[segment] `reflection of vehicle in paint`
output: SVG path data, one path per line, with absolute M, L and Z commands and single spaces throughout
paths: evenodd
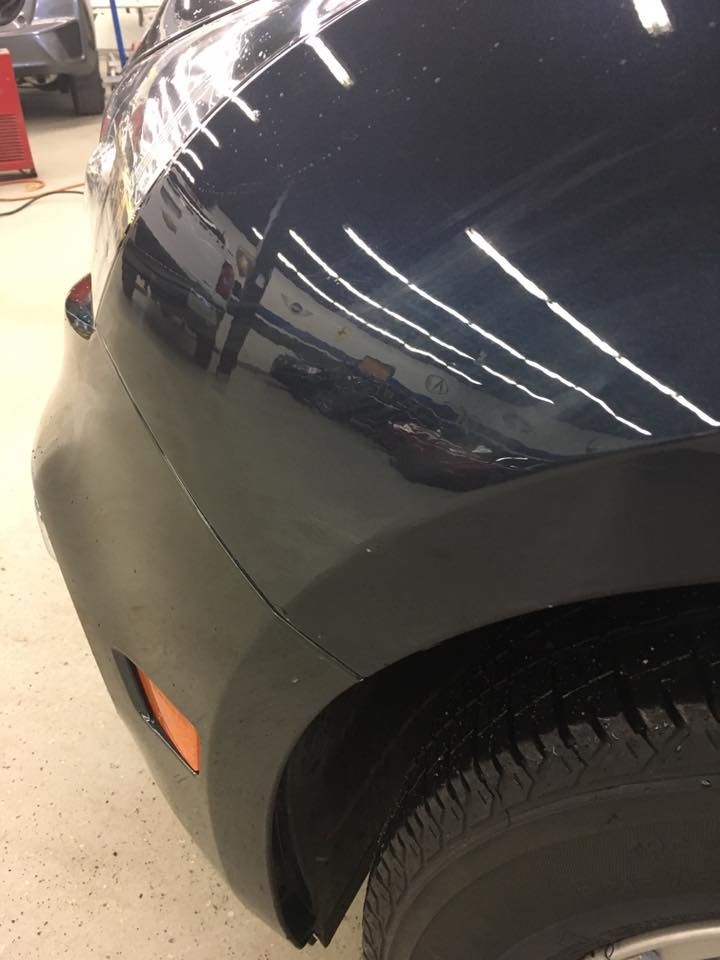
M 203 298 L 208 301 L 226 302 L 231 293 L 236 274 L 231 261 L 235 255 L 229 251 L 225 233 L 209 219 L 202 209 L 199 199 L 189 187 L 174 180 L 160 185 L 158 210 L 151 221 L 136 221 L 130 224 L 122 267 L 123 290 L 128 298 L 132 297 L 138 278 L 151 297 L 159 303 L 180 308 L 188 305 L 188 292 L 201 290 Z M 193 237 L 193 275 L 189 277 L 179 264 L 190 237 Z
M 188 294 L 192 287 L 190 280 L 169 253 L 165 245 L 161 243 L 145 223 L 139 221 L 129 229 L 126 251 L 122 266 L 122 282 L 124 295 L 130 299 L 135 292 L 138 279 L 142 281 L 143 286 L 151 298 L 163 304 L 166 309 L 184 307 L 187 303 Z
M 472 490 L 503 479 L 505 474 L 542 465 L 546 461 L 533 457 L 517 454 L 501 453 L 482 443 L 477 443 L 469 448 L 445 438 L 439 431 L 426 428 L 416 423 L 408 422 L 391 424 L 393 456 L 391 462 L 408 480 L 454 490 Z
M 140 221 L 132 225 L 129 231 L 122 266 L 122 289 L 128 300 L 136 294 L 138 281 L 147 297 L 155 303 L 162 318 L 173 323 L 176 328 L 174 340 L 179 351 L 190 356 L 202 367 L 207 367 L 212 357 L 216 333 L 232 293 L 235 274 L 231 262 L 222 259 L 225 253 L 221 238 L 213 237 L 211 242 L 208 272 L 219 269 L 213 286 L 188 277 L 171 255 L 166 232 L 161 241 L 145 222 Z M 162 187 L 161 221 L 173 235 L 184 229 L 178 204 L 171 197 L 167 188 Z M 150 323 L 163 323 L 159 316 Z
M 412 419 L 423 423 L 428 427 L 440 425 L 441 419 L 431 403 L 423 403 L 413 396 L 394 379 L 395 368 L 367 355 L 356 363 L 344 362 L 310 362 L 283 353 L 274 360 L 270 373 L 278 381 L 284 384 L 295 398 L 312 406 L 325 416 L 346 422 L 369 435 L 383 446 L 391 445 L 395 437 L 389 428 L 391 424 Z
M 297 399 L 310 404 L 325 416 L 366 424 L 389 418 L 394 408 L 392 404 L 392 391 L 387 388 L 386 382 L 394 371 L 389 366 L 380 371 L 380 363 L 371 364 L 369 357 L 357 364 L 338 362 L 320 366 L 283 354 L 276 358 L 270 372 L 275 379 L 284 384 Z M 384 379 L 379 379 L 376 373 L 384 374 Z
M 322 395 L 325 385 L 334 381 L 330 365 L 322 367 L 287 354 L 280 354 L 273 362 L 270 373 L 273 378 L 287 387 L 291 394 L 297 399 L 303 402 L 317 405 L 318 397 Z

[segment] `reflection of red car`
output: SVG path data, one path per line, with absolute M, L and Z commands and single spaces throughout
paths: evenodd
M 215 292 L 224 299 L 226 300 L 230 297 L 235 279 L 235 275 L 232 265 L 229 261 L 225 261 L 222 266 L 216 285 Z
M 406 478 L 412 481 L 459 491 L 471 490 L 499 480 L 520 467 L 526 469 L 535 462 L 539 465 L 543 462 L 527 456 L 504 454 L 500 456 L 488 446 L 481 444 L 469 449 L 446 439 L 437 431 L 431 430 L 414 423 L 390 424 L 394 440 L 394 452 L 391 462 Z

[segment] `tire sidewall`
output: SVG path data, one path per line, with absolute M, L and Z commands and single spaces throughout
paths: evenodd
M 616 787 L 517 810 L 502 823 L 496 817 L 469 830 L 435 855 L 401 897 L 385 936 L 383 957 L 393 960 L 530 960 L 580 960 L 585 954 L 627 936 L 682 921 L 715 917 L 720 914 L 720 796 L 697 778 Z

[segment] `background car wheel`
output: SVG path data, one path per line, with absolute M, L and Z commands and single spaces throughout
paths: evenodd
M 126 298 L 131 299 L 135 290 L 137 278 L 137 272 L 123 267 L 121 277 L 122 275 L 122 286 L 123 292 Z
M 105 92 L 98 68 L 92 73 L 85 76 L 75 76 L 70 78 L 70 91 L 76 115 L 95 115 L 102 114 L 105 104 Z
M 638 637 L 623 631 L 585 642 L 567 641 L 547 654 L 548 638 L 513 644 L 470 683 L 478 692 L 465 694 L 427 750 L 406 797 L 388 827 L 370 875 L 364 913 L 364 960 L 468 960 L 580 960 L 591 952 L 602 958 L 628 937 L 720 917 L 720 739 L 716 695 L 718 644 L 690 619 L 654 625 Z M 659 949 L 640 956 L 663 957 L 661 935 L 655 933 Z
M 31 86 L 41 90 L 52 91 L 63 88 L 61 86 L 61 81 L 58 75 L 51 74 L 46 76 L 28 78 L 28 82 Z
M 333 393 L 327 389 L 322 389 L 316 394 L 314 402 L 315 408 L 324 416 L 331 418 L 336 418 L 342 415 L 341 405 Z

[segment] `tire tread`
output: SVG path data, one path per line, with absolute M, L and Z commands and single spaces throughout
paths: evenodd
M 687 775 L 709 767 L 720 746 L 718 683 L 720 679 L 720 644 L 708 630 L 707 619 L 692 612 L 669 621 L 662 617 L 579 641 L 565 638 L 538 642 L 537 635 L 508 641 L 499 653 L 479 665 L 421 755 L 384 830 L 367 886 L 363 928 L 364 960 L 386 960 L 388 933 L 430 864 L 454 843 L 468 843 L 468 833 L 498 821 L 511 824 L 514 810 L 577 792 L 583 793 L 618 784 Z

